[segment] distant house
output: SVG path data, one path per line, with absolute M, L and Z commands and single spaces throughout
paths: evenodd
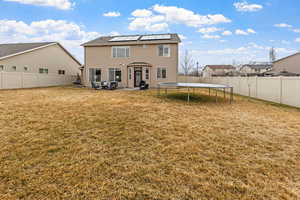
M 202 76 L 204 77 L 221 76 L 226 76 L 227 74 L 234 73 L 236 69 L 234 66 L 230 65 L 206 65 L 203 70 L 202 72 Z
M 44 42 L 40 43 L 24 43 L 4 44 L 0 44 L 0 89 L 39 87 L 58 85 L 71 84 L 73 80 L 69 77 L 75 76 L 80 73 L 81 63 L 64 48 L 63 46 L 56 42 Z
M 240 71 L 240 74 L 245 75 L 257 74 L 261 74 L 271 70 L 272 68 L 272 64 L 266 63 L 264 64 L 247 64 L 242 66 L 239 71 Z
M 107 36 L 98 38 L 82 45 L 85 51 L 84 78 L 86 86 L 91 86 L 91 82 L 114 81 L 118 82 L 120 87 L 126 87 L 130 88 L 139 87 L 141 81 L 144 81 L 150 85 L 150 87 L 156 87 L 159 82 L 177 82 L 178 66 L 178 46 L 181 41 L 177 34 L 153 34 L 151 35 L 133 35 Z
M 274 62 L 273 66 L 273 70 L 271 70 L 277 73 L 284 72 L 299 74 L 300 74 L 300 52 L 295 54 L 294 54 L 284 58 L 278 60 Z

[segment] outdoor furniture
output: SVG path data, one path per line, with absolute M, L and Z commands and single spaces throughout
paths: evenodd
M 111 83 L 110 81 L 109 88 L 110 90 L 114 90 L 117 89 L 118 86 L 118 82 L 114 81 L 112 81 Z
M 101 84 L 101 89 L 108 90 L 113 90 L 117 89 L 118 85 L 118 82 L 114 81 L 109 82 L 105 81 L 102 81 Z
M 109 87 L 109 85 L 107 81 L 102 81 L 101 84 L 101 89 L 108 89 Z
M 147 84 L 143 79 L 140 83 L 139 88 L 140 86 L 140 90 L 145 90 L 149 89 L 149 84 Z
M 96 84 L 98 83 L 92 81 L 91 84 L 93 89 L 94 88 L 96 90 L 100 90 L 102 88 L 98 85 L 100 84 Z

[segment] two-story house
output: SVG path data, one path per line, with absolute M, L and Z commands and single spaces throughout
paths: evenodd
M 84 82 L 86 86 L 90 86 L 93 81 L 97 82 L 106 81 L 116 81 L 119 83 L 119 87 L 126 87 L 131 88 L 138 87 L 142 80 L 146 81 L 151 87 L 156 87 L 159 82 L 177 82 L 178 62 L 178 45 L 181 41 L 177 34 L 153 34 L 151 35 L 137 35 L 115 36 L 107 36 L 98 38 L 82 45 L 84 47 L 85 57 L 85 63 L 83 72 Z

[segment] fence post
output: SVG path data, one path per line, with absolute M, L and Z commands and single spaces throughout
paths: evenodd
M 4 88 L 3 87 L 3 71 L 0 72 L 1 74 L 1 76 L 0 89 Z
M 256 94 L 256 98 L 258 98 L 258 76 L 256 76 L 255 83 L 256 87 L 255 85 Z
M 24 72 L 21 72 L 21 88 L 24 88 Z

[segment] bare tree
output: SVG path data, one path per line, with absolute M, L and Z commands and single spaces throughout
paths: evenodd
M 181 67 L 183 70 L 185 76 L 187 76 L 192 69 L 193 69 L 195 65 L 195 61 L 193 59 L 192 55 L 189 54 L 188 50 L 186 50 L 183 58 L 181 63 Z
M 270 62 L 273 63 L 276 59 L 276 52 L 274 48 L 272 47 L 270 50 L 269 54 Z

